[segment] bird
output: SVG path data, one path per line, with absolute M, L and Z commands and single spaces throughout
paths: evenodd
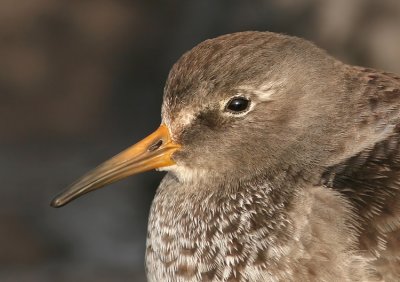
M 203 41 L 180 57 L 169 73 L 164 90 L 160 127 L 151 135 L 102 164 L 76 182 L 52 201 L 52 207 L 60 207 L 82 195 L 134 174 L 154 169 L 167 171 L 156 192 L 149 215 L 145 262 L 148 281 L 400 281 L 400 75 L 347 64 L 336 59 L 310 41 L 292 36 L 264 31 L 247 31 L 228 34 Z

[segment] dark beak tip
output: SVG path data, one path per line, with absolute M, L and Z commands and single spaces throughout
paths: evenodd
M 64 206 L 65 204 L 66 203 L 62 203 L 62 201 L 58 198 L 56 198 L 52 200 L 50 204 L 50 206 L 54 208 L 58 208 Z

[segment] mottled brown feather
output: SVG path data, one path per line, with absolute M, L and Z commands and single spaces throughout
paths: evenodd
M 394 74 L 358 67 L 348 67 L 348 73 L 356 80 L 352 81 L 357 87 L 361 87 L 364 97 L 369 103 L 369 107 L 363 107 L 357 117 L 356 126 L 363 127 L 380 125 L 387 126 L 388 120 L 393 121 L 394 126 L 385 139 L 374 144 L 355 155 L 336 165 L 329 167 L 324 173 L 322 179 L 323 184 L 341 193 L 352 203 L 360 220 L 358 240 L 360 250 L 366 251 L 373 259 L 373 264 L 377 269 L 381 278 L 385 281 L 400 281 L 400 124 L 399 120 L 400 98 L 400 77 Z

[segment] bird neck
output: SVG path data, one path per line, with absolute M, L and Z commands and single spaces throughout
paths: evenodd
M 282 181 L 280 185 L 275 184 L 275 179 L 272 180 L 266 177 L 255 177 L 255 179 L 233 183 L 209 182 L 181 182 L 171 174 L 167 174 L 161 183 L 153 202 L 152 211 L 161 217 L 166 217 L 169 213 L 173 213 L 174 219 L 178 216 L 189 216 L 197 220 L 203 220 L 201 216 L 207 217 L 208 214 L 217 214 L 224 216 L 232 212 L 237 214 L 244 213 L 257 213 L 266 215 L 265 220 L 269 219 L 286 207 L 291 201 L 292 195 L 300 183 L 289 182 L 282 186 L 283 177 L 278 179 Z

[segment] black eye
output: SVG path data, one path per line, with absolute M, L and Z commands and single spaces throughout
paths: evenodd
M 235 113 L 239 113 L 247 110 L 250 104 L 250 101 L 247 99 L 243 97 L 235 97 L 228 102 L 226 108 L 227 110 Z

